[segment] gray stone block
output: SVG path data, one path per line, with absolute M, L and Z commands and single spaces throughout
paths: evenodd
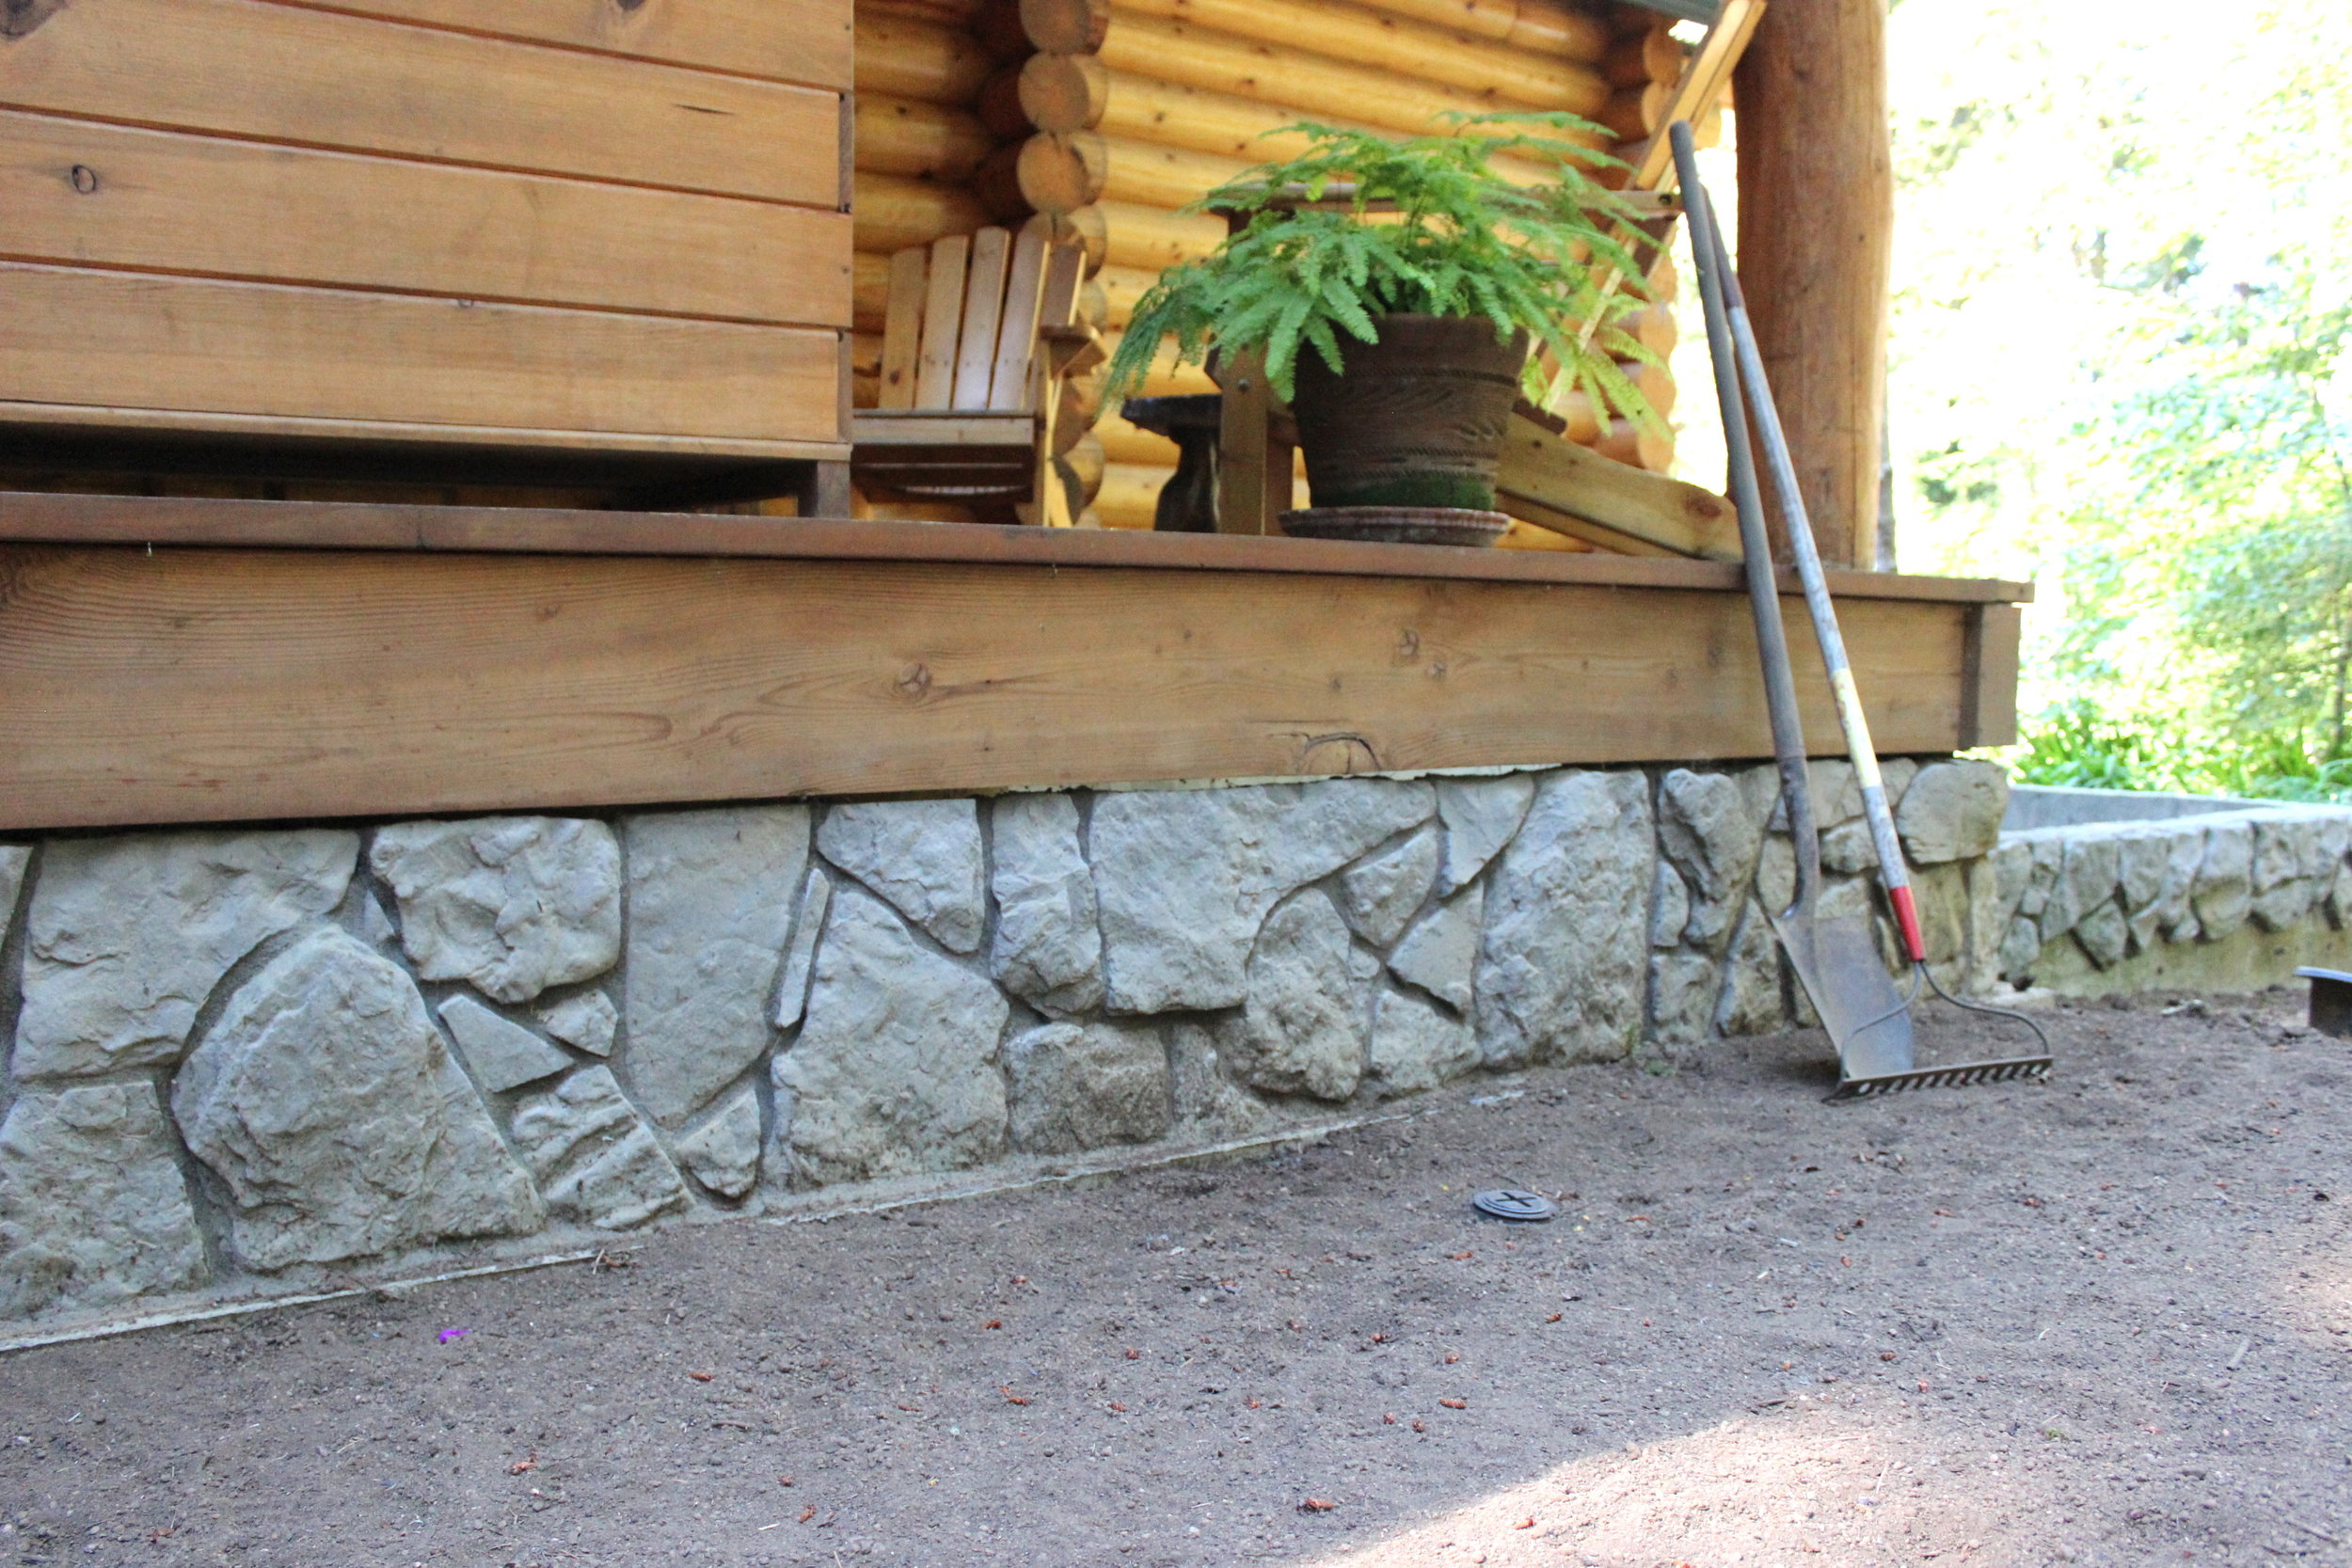
M 1433 1089 L 1476 1068 L 1480 1057 L 1473 1029 L 1467 1020 L 1416 994 L 1383 987 L 1375 997 L 1368 1059 L 1368 1074 L 1375 1087 L 1385 1095 L 1402 1095 Z
M 1647 957 L 1646 920 L 1656 851 L 1646 780 L 1638 772 L 1564 771 L 1544 776 L 1525 824 L 1502 856 L 1488 889 L 1476 987 L 1477 1026 L 1483 1057 L 1491 1066 L 1608 1060 L 1628 1054 L 1640 1036 Z
M 1310 889 L 1276 909 L 1264 924 L 1248 964 L 1247 1003 L 1242 1016 L 1226 1037 L 1225 1053 L 1241 1081 L 1265 1091 L 1343 1101 L 1354 1093 L 1365 1067 L 1370 1000 L 1364 984 L 1376 971 L 1376 961 L 1356 950 L 1346 925 L 1323 894 Z
M 583 991 L 555 1004 L 535 1009 L 535 1015 L 550 1036 L 588 1053 L 602 1057 L 610 1054 L 617 1034 L 620 1014 L 609 996 L 601 990 Z
M 1465 1014 L 1472 1006 L 1476 964 L 1483 927 L 1486 888 L 1481 882 L 1467 888 L 1429 911 L 1405 936 L 1389 957 L 1389 968 L 1397 977 L 1424 990 Z
M 1678 945 L 1690 916 L 1691 899 L 1687 885 L 1669 861 L 1661 858 L 1657 863 L 1652 892 L 1649 940 L 1652 947 L 1670 948 Z
M 2032 846 L 2008 837 L 1987 858 L 1987 863 L 1994 876 L 1993 895 L 1997 903 L 1997 913 L 2004 922 L 2017 914 L 2020 911 L 2034 863 Z
M 1685 948 L 1658 954 L 1652 958 L 1649 978 L 1649 1032 L 1652 1038 L 1666 1045 L 1693 1045 L 1706 1037 L 1709 1029 L 1715 1002 L 1720 990 L 1719 962 L 1708 954 Z
M 1963 995 L 1988 991 L 1996 986 L 2000 977 L 1998 954 L 2010 916 L 2000 898 L 2000 874 L 1989 857 L 1964 863 L 1967 912 L 1966 963 L 1959 972 L 1960 983 L 1952 989 Z
M 1007 796 L 993 804 L 993 890 L 998 911 L 991 956 L 991 971 L 1005 988 L 1037 1006 L 1063 1013 L 1088 1012 L 1100 1006 L 1104 995 L 1100 934 L 1093 878 L 1080 846 L 1080 819 L 1075 802 L 1064 793 Z
M 2119 874 L 2121 905 L 2129 914 L 2150 909 L 2161 895 L 2171 848 L 2171 836 L 2167 824 L 2153 824 L 2119 835 Z
M 208 1269 L 191 1202 L 179 1164 L 178 1148 L 155 1088 L 144 1081 L 30 1089 L 18 1097 L 0 1124 L 0 1320 L 24 1318 L 53 1309 L 90 1308 L 139 1296 L 190 1289 L 202 1282 Z
M 2064 842 L 2060 872 L 2039 921 L 2044 942 L 2055 941 L 2075 926 L 2083 915 L 2116 896 L 2121 876 L 2121 835 L 2112 830 L 2096 829 L 2073 832 Z
M 1517 773 L 1479 779 L 1440 779 L 1436 782 L 1436 804 L 1446 835 L 1438 883 L 1439 896 L 1447 895 L 1474 879 L 1517 832 L 1534 796 L 1535 779 L 1530 774 Z
M 1881 758 L 1883 787 L 1891 812 L 1899 811 L 1907 795 L 1911 784 L 1923 769 L 1919 763 L 1909 757 Z
M 1718 1032 L 1728 1037 L 1769 1033 L 1787 1026 L 1791 1020 L 1783 989 L 1781 962 L 1777 942 L 1762 908 L 1751 899 L 1736 929 L 1723 971 L 1722 988 L 1715 1003 L 1713 1021 Z
M 763 1142 L 761 1111 L 755 1091 L 747 1085 L 729 1097 L 701 1125 L 678 1139 L 675 1146 L 677 1161 L 697 1182 L 720 1198 L 731 1200 L 744 1198 L 757 1184 Z
M 2263 929 L 2275 932 L 2286 929 L 2307 916 L 2327 887 L 2312 874 L 2321 858 L 2322 818 L 2305 812 L 2284 812 L 2255 818 L 2249 916 Z
M 131 1068 L 168 1065 L 181 1057 L 196 1016 L 229 970 L 264 941 L 333 911 L 342 899 L 357 863 L 358 835 L 337 829 L 278 832 L 176 832 L 56 840 L 47 846 L 28 911 L 22 1003 L 11 1069 L 18 1079 L 97 1075 Z
M 1057 1022 L 1013 1035 L 1004 1049 L 1009 1087 L 1009 1124 L 1013 1147 L 1037 1153 L 1070 1153 L 1114 1145 L 1149 1143 L 1168 1134 L 1172 1117 L 1170 1069 L 1163 1028 L 1156 1024 Z
M 607 1230 L 631 1229 L 688 1206 L 685 1183 L 648 1127 L 624 1097 L 610 1069 L 598 1065 L 580 1068 L 552 1088 L 528 1097 L 516 1105 L 512 1126 L 513 1140 L 537 1180 L 551 1213 Z
M 0 845 L 0 944 L 5 944 L 13 928 L 16 911 L 31 855 L 30 847 L 15 845 Z
M 1842 758 L 1814 759 L 1808 766 L 1808 791 L 1817 831 L 1824 832 L 1863 816 L 1861 793 L 1851 762 Z M 1788 831 L 1786 801 L 1781 793 L 1776 768 L 1768 766 L 1755 770 L 1769 780 L 1769 785 L 1759 796 L 1766 812 L 1766 824 L 1770 832 L 1785 833 Z M 1890 791 L 1890 806 L 1897 797 Z M 1883 765 L 1883 773 L 1894 764 Z
M 2206 832 L 2202 826 L 2174 827 L 2166 840 L 2167 859 L 2159 892 L 2147 911 L 2160 938 L 2172 941 L 2194 940 L 2197 930 L 2191 901 L 2197 877 L 2203 860 Z
M 1252 1133 L 1277 1122 L 1278 1117 L 1270 1106 L 1231 1080 L 1224 1063 L 1224 1041 L 1234 1026 L 1230 1020 L 1212 1022 L 1180 1019 L 1167 1024 L 1174 1108 L 1177 1125 L 1190 1135 L 1205 1138 L 1232 1137 Z
M 437 1010 L 456 1042 L 461 1056 L 478 1085 L 486 1091 L 502 1092 L 564 1070 L 572 1065 L 572 1058 L 533 1033 L 496 1014 L 472 998 L 462 994 L 445 1000 Z
M 830 907 L 832 880 L 820 866 L 812 866 L 807 873 L 793 918 L 790 940 L 782 967 L 774 1022 L 779 1030 L 796 1025 L 803 1016 L 813 972 L 815 954 Z
M 952 952 L 965 955 L 978 950 L 985 927 L 984 857 L 976 802 L 968 798 L 839 804 L 829 809 L 818 833 L 818 847 L 833 863 L 863 882 Z
M 401 969 L 343 932 L 329 929 L 307 934 L 240 987 L 172 1083 L 171 1105 L 189 1149 L 219 1177 L 230 1199 L 229 1251 L 246 1265 L 262 1271 L 390 1253 L 451 1238 L 524 1233 L 540 1227 L 545 1212 L 527 1175 L 511 1156 L 473 1088 L 445 1049 L 412 979 Z
M 1857 819 L 1820 834 L 1820 854 L 1824 869 L 1835 874 L 1849 875 L 1875 871 L 1877 864 L 1875 843 L 1867 820 Z
M 2338 864 L 2324 901 L 2325 914 L 2330 925 L 2337 929 L 2343 929 L 2352 923 L 2352 864 Z
M 1775 833 L 1766 837 L 1760 849 L 1754 887 L 1755 897 L 1768 909 L 1775 911 L 1785 910 L 1794 898 L 1795 870 L 1793 843 L 1787 835 Z
M 795 1043 L 777 1057 L 771 1072 L 780 1094 L 778 1122 L 792 1171 L 771 1168 L 770 1180 L 823 1184 L 982 1164 L 1003 1154 L 1009 1131 L 1005 1084 L 996 1063 L 1009 1006 L 993 983 L 917 942 L 889 907 L 853 886 L 837 890 L 816 963 L 806 1020 Z
M 2193 916 L 2204 940 L 2219 941 L 2244 926 L 2250 911 L 2253 839 L 2251 824 L 2240 817 L 2209 823 L 2192 895 Z
M 2001 977 L 2018 984 L 2029 982 L 2042 946 L 2038 923 L 2022 916 L 2013 917 L 2002 940 L 1998 954 Z
M 1946 968 L 1964 959 L 1970 949 L 1970 913 L 1968 891 L 1968 865 L 1958 861 L 1920 865 L 1913 875 L 1915 899 L 1928 960 L 1948 986 Z M 1881 906 L 1874 879 L 1857 879 L 1869 901 L 1874 922 L 1883 926 L 1898 950 L 1899 968 L 1909 967 L 1899 954 L 1899 937 L 1879 912 Z
M 2020 897 L 2016 913 L 2038 922 L 2055 893 L 2064 865 L 2065 843 L 2061 832 L 2052 832 L 2018 835 L 2029 850 L 2031 862 L 2025 889 Z
M 1756 873 L 1764 830 L 1765 815 L 1772 803 L 1751 780 L 1728 774 L 1676 769 L 1667 772 L 1661 785 L 1657 833 L 1660 846 L 1679 872 L 1690 893 L 1691 912 L 1682 935 L 1694 945 L 1720 953 Z
M 623 823 L 628 860 L 628 939 L 623 1001 L 626 1035 L 618 1056 L 644 1113 L 664 1127 L 679 1126 L 759 1059 L 773 1038 L 771 1008 L 793 907 L 806 867 L 809 813 L 802 806 L 765 806 L 634 816 Z
M 2071 930 L 2074 940 L 2094 965 L 2103 970 L 2113 966 L 2126 955 L 2129 931 L 2127 920 L 2114 899 L 2110 898 L 2076 918 Z
M 1990 762 L 1960 759 L 1934 763 L 1917 770 L 1895 813 L 1897 830 L 1913 863 L 1923 865 L 1974 858 L 1989 853 L 1999 840 L 2001 821 L 2007 807 L 2010 782 L 2006 770 Z
M 601 821 L 533 816 L 504 816 L 395 824 L 377 831 L 370 849 L 370 865 L 391 888 L 400 905 L 402 941 L 418 974 L 429 980 L 465 980 L 501 1003 L 526 1003 L 549 987 L 588 979 L 609 969 L 618 958 L 621 922 L 619 847 L 611 828 Z
M 1336 871 L 1370 848 L 1428 819 L 1436 806 L 1430 784 L 1379 780 L 1332 780 L 1311 784 L 1110 794 L 1095 801 L 1089 833 L 1110 1011 L 1130 1014 L 1231 1007 L 1246 997 L 1248 958 L 1268 911 L 1288 893 Z
M 1385 948 L 1393 943 L 1430 894 L 1440 858 L 1439 835 L 1433 826 L 1424 826 L 1396 844 L 1358 860 L 1342 872 L 1337 888 L 1340 911 L 1357 933 L 1375 947 Z

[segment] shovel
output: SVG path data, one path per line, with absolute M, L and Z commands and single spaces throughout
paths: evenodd
M 1908 1088 L 2045 1076 L 2052 1065 L 2046 1040 L 2031 1019 L 1952 997 L 1931 974 L 1899 844 L 1793 467 L 1738 283 L 1696 166 L 1690 127 L 1679 120 L 1669 129 L 1687 208 L 1726 438 L 1733 498 L 1740 522 L 1776 753 L 1795 852 L 1795 897 L 1772 922 L 1793 970 L 1840 1055 L 1840 1083 L 1833 1098 L 1851 1098 Z M 2037 1054 L 1923 1069 L 1915 1067 L 1909 996 L 1898 991 L 1864 919 L 1822 921 L 1818 912 L 1820 872 L 1818 834 L 1811 812 L 1803 736 L 1750 444 L 1744 378 L 1768 448 L 1796 562 L 1869 824 L 1884 887 L 1914 976 L 1960 1006 L 2013 1021 L 2031 1030 L 2042 1048 Z

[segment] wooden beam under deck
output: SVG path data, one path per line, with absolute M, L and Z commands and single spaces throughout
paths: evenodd
M 1738 568 L 1713 562 L 1428 549 L 1268 539 L 699 516 L 6 495 L 0 510 L 0 830 L 451 812 L 1398 771 L 1478 766 L 1751 759 L 1770 751 Z M 1941 752 L 2011 739 L 2019 585 L 1854 574 L 1837 578 L 1850 649 L 1882 749 L 1890 753 Z M 1797 659 L 1813 748 L 1838 751 L 1826 686 L 1802 640 Z

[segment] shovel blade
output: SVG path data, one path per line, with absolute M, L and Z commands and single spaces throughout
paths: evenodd
M 1804 990 L 1839 1054 L 1841 1080 L 1878 1078 L 1911 1072 L 1914 1066 L 1914 1040 L 1910 1009 L 1882 960 L 1873 933 L 1859 920 L 1817 920 L 1810 912 L 1798 909 L 1772 919 L 1773 927 Z

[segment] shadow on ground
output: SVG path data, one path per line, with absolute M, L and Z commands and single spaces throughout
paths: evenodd
M 720 1226 L 645 1238 L 618 1268 L 577 1266 L 12 1355 L 0 1368 L 0 1563 L 54 1564 L 1979 1564 L 2341 1561 L 2352 1557 L 2351 1046 L 2295 1029 L 2295 1000 L 2278 992 L 2249 1004 L 2053 1012 L 2060 1080 L 1824 1106 L 1811 1034 L 1715 1045 L 1664 1077 L 1627 1066 L 1539 1072 L 1422 1117 L 1357 1132 L 1301 1154 L 817 1224 Z M 1565 1194 L 1562 1221 L 1515 1228 L 1470 1216 L 1468 1192 L 1506 1180 Z

